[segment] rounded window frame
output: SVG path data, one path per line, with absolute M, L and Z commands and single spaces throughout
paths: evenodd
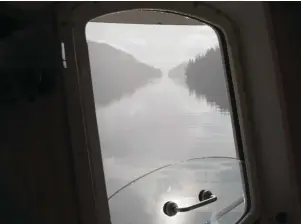
M 240 56 L 239 45 L 240 41 L 235 23 L 228 17 L 220 11 L 205 3 L 183 2 L 173 2 L 173 5 L 166 2 L 118 2 L 118 4 L 106 2 L 88 2 L 77 4 L 62 16 L 61 20 L 69 20 L 64 26 L 71 33 L 72 42 L 66 43 L 67 48 L 72 46 L 73 50 L 69 56 L 67 51 L 67 64 L 74 66 L 75 70 L 69 72 L 76 73 L 77 81 L 66 88 L 71 99 L 66 99 L 70 102 L 79 98 L 78 106 L 82 109 L 79 113 L 81 119 L 76 126 L 83 128 L 85 135 L 82 141 L 83 148 L 78 146 L 80 134 L 75 132 L 72 142 L 74 153 L 75 166 L 78 170 L 84 167 L 84 171 L 76 174 L 76 180 L 78 184 L 78 193 L 80 198 L 79 202 L 82 209 L 82 218 L 83 223 L 110 223 L 109 215 L 108 204 L 103 201 L 106 196 L 106 190 L 102 189 L 105 183 L 104 178 L 98 132 L 97 127 L 89 59 L 85 32 L 86 24 L 97 17 L 117 12 L 137 10 L 150 10 L 176 14 L 186 16 L 199 21 L 204 22 L 210 26 L 217 32 L 224 59 L 226 71 L 227 85 L 230 83 L 231 108 L 233 109 L 231 113 L 233 128 L 236 129 L 234 135 L 237 145 L 239 157 L 244 158 L 244 177 L 249 201 L 245 215 L 237 222 L 247 223 L 251 223 L 257 220 L 259 216 L 260 207 L 258 182 L 256 176 L 256 162 L 253 154 L 251 150 L 254 142 L 254 138 L 251 134 L 252 126 L 249 117 L 249 108 L 247 103 L 243 72 L 243 66 Z M 82 186 L 83 175 L 90 175 L 92 192 L 88 193 L 86 187 Z M 90 194 L 91 202 L 93 201 L 93 205 L 88 206 L 83 198 L 88 194 Z M 76 91 L 69 92 L 74 86 Z M 69 105 L 69 111 L 74 105 Z M 63 41 L 65 34 L 61 34 Z M 89 160 L 86 164 L 83 159 Z

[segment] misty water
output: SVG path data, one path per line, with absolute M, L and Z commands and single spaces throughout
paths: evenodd
M 207 102 L 205 98 L 198 98 L 190 93 L 186 86 L 168 77 L 168 73 L 164 72 L 162 77 L 154 80 L 143 87 L 139 88 L 130 96 L 126 96 L 107 105 L 97 107 L 97 116 L 104 166 L 108 196 L 112 195 L 115 191 L 136 178 L 152 170 L 164 165 L 188 159 L 213 156 L 219 156 L 236 157 L 232 126 L 229 112 L 221 112 L 219 108 Z M 161 172 L 155 173 L 151 177 L 140 180 L 136 187 L 131 186 L 121 192 L 112 199 L 111 210 L 113 224 L 124 223 L 126 217 L 134 217 L 130 214 L 136 214 L 135 223 L 185 223 L 194 219 L 206 221 L 211 216 L 211 212 L 215 212 L 239 196 L 242 190 L 239 168 L 239 164 L 234 164 L 234 168 L 230 169 L 230 175 L 236 175 L 235 183 L 226 181 L 215 184 L 206 184 L 196 176 L 203 174 L 202 168 L 185 168 L 180 166 L 177 170 L 167 172 L 168 177 L 162 178 Z M 186 204 L 196 203 L 197 191 L 214 188 L 214 194 L 225 194 L 223 200 L 211 207 L 211 211 L 207 211 L 210 207 L 206 209 L 205 215 L 197 216 L 193 213 L 170 218 L 163 215 L 161 206 L 168 200 L 162 196 L 167 191 L 176 192 L 171 186 L 179 187 L 181 185 L 190 185 L 187 189 L 182 186 L 178 190 L 178 194 L 169 199 L 182 200 L 186 198 Z M 148 200 L 158 198 L 153 209 L 157 209 L 156 216 L 150 207 L 154 203 Z M 245 206 L 241 206 L 234 218 L 240 217 Z M 125 209 L 127 203 L 131 204 L 130 208 Z M 199 161 L 197 165 L 202 166 L 203 161 Z M 214 172 L 218 173 L 222 170 L 218 169 Z
M 108 196 L 134 178 L 160 166 L 175 162 L 192 158 L 215 156 L 223 156 L 236 157 L 236 151 L 234 143 L 232 127 L 229 112 L 222 112 L 216 107 L 207 103 L 205 98 L 199 99 L 189 93 L 188 89 L 183 85 L 178 84 L 169 78 L 166 72 L 162 77 L 135 91 L 132 96 L 123 98 L 108 105 L 97 108 L 97 116 L 101 145 L 107 182 Z M 116 178 L 120 183 L 116 184 Z

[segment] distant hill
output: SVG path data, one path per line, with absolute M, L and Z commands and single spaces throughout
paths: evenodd
M 161 77 L 161 70 L 154 68 L 139 61 L 129 54 L 104 43 L 99 43 L 88 41 L 89 57 L 93 83 L 93 90 L 96 104 L 101 105 L 105 105 L 115 100 L 118 100 L 127 95 L 133 94 L 137 89 L 147 84 L 154 79 Z
M 221 54 L 219 48 L 208 50 L 203 56 L 199 55 L 194 59 L 188 62 L 184 72 L 183 71 L 184 62 L 170 71 L 169 75 L 171 78 L 184 79 L 191 93 L 195 94 L 198 97 L 205 97 L 208 102 L 216 105 L 222 110 L 229 110 L 229 105 L 227 91 L 225 76 Z
M 184 62 L 180 64 L 170 70 L 168 76 L 173 80 L 182 84 L 185 84 L 186 80 L 186 78 L 185 74 L 186 68 L 188 64 L 188 62 Z

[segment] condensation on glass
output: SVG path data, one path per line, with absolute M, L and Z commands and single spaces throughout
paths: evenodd
M 175 14 L 152 11 L 135 10 L 100 16 L 86 24 L 86 32 L 99 135 L 102 153 L 112 224 L 153 224 L 162 223 L 166 224 L 203 223 L 235 223 L 243 216 L 246 206 L 243 178 L 241 170 L 242 161 L 238 158 L 230 112 L 230 106 L 225 73 L 218 37 L 213 28 L 199 21 Z M 163 211 L 164 204 L 170 200 L 180 207 L 188 207 L 200 202 L 198 196 L 201 190 L 209 190 L 218 199 L 207 205 L 171 216 L 166 215 Z

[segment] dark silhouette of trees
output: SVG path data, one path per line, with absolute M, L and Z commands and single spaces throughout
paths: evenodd
M 229 111 L 229 102 L 224 69 L 221 54 L 219 48 L 211 48 L 203 55 L 198 55 L 194 58 L 180 64 L 169 71 L 169 77 L 175 80 L 177 80 L 181 83 L 186 84 L 189 89 L 190 93 L 195 95 L 196 97 L 201 98 L 201 97 L 205 98 L 207 102 L 216 106 L 223 111 Z
M 194 60 L 189 60 L 185 73 L 186 79 L 186 83 L 191 93 L 193 93 L 198 97 L 204 96 L 208 102 L 216 105 L 222 110 L 229 110 L 228 90 L 227 89 L 224 69 L 220 51 L 219 48 L 212 48 L 203 55 L 197 55 Z

